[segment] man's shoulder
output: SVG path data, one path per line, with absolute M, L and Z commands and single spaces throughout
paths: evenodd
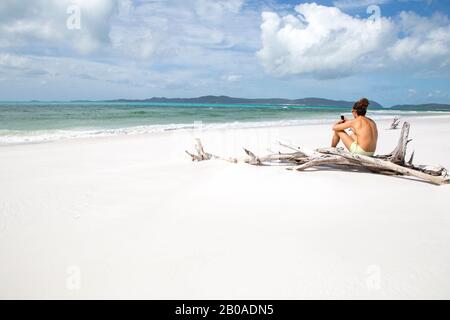
M 377 124 L 376 123 L 373 119 L 366 117 L 366 118 L 372 127 L 377 128 Z
M 363 117 L 370 122 L 375 124 L 375 121 L 371 118 L 367 117 Z

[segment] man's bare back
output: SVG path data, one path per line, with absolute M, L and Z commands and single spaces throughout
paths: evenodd
M 367 117 L 363 116 L 358 116 L 355 120 L 350 120 L 351 124 L 350 124 L 353 134 L 354 132 L 355 140 L 360 147 L 369 152 L 374 152 L 377 146 L 378 132 L 376 124 L 373 120 Z

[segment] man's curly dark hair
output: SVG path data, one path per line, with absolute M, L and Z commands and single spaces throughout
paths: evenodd
M 367 109 L 369 105 L 369 101 L 367 98 L 363 98 L 353 104 L 353 110 L 355 110 L 358 116 L 365 116 Z

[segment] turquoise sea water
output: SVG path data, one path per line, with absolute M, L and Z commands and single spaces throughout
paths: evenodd
M 209 104 L 169 103 L 136 103 L 86 102 L 81 103 L 69 102 L 32 102 L 26 103 L 20 102 L 0 102 L 0 144 L 49 141 L 65 138 L 157 132 L 188 129 L 202 123 L 203 128 L 227 128 L 297 125 L 317 123 L 328 123 L 339 118 L 340 114 L 350 114 L 349 108 L 335 107 L 315 107 L 288 105 L 231 105 Z M 391 118 L 397 115 L 427 115 L 433 112 L 420 111 L 372 110 L 370 115 L 374 118 Z

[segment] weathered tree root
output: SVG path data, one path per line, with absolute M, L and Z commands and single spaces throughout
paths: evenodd
M 398 129 L 398 127 L 400 123 L 400 119 L 398 117 L 394 117 L 394 118 L 391 124 L 389 129 L 393 130 Z
M 371 157 L 351 153 L 341 148 L 321 148 L 314 150 L 310 150 L 303 148 L 280 142 L 279 145 L 292 151 L 287 153 L 273 153 L 260 157 L 256 155 L 248 149 L 244 149 L 247 156 L 241 159 L 235 158 L 228 158 L 215 155 L 205 151 L 200 139 L 196 139 L 196 154 L 186 151 L 193 161 L 201 161 L 213 159 L 219 159 L 234 163 L 242 162 L 254 165 L 286 165 L 288 170 L 302 171 L 313 167 L 317 168 L 324 167 L 337 166 L 350 167 L 357 170 L 364 170 L 379 174 L 390 175 L 411 176 L 436 185 L 448 184 L 450 181 L 447 170 L 441 166 L 418 165 L 413 165 L 414 151 L 409 160 L 405 162 L 407 144 L 412 140 L 408 140 L 410 125 L 407 121 L 403 125 L 400 137 L 396 148 L 390 153 L 386 155 L 379 155 Z

